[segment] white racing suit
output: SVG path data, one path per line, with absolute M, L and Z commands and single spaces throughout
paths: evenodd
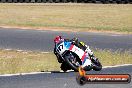
M 96 59 L 93 54 L 94 53 L 90 50 L 89 46 L 86 45 L 82 42 L 78 42 L 78 39 L 74 39 L 70 40 L 68 39 L 64 39 L 65 41 L 69 41 L 74 42 L 74 44 L 78 46 L 80 48 L 86 52 L 86 57 L 82 60 L 82 64 L 81 67 L 86 71 L 88 71 L 92 69 L 92 61 L 90 60 L 95 59 Z M 56 50 L 56 46 L 54 49 L 54 53 L 57 57 L 59 63 L 61 63 L 61 59 L 58 58 L 62 58 L 57 54 Z
M 88 47 L 90 46 L 85 45 L 86 48 L 85 53 L 86 51 L 86 56 L 82 62 L 82 63 L 81 67 L 86 71 L 87 71 L 91 70 L 93 65 L 91 59 L 95 59 L 94 55 L 93 57 L 93 53 L 92 50 Z
M 92 50 L 88 47 L 90 46 L 88 46 L 83 42 L 79 42 L 78 39 L 75 39 L 75 45 L 76 45 L 87 53 L 85 55 L 87 56 L 82 60 L 82 64 L 81 67 L 86 71 L 88 71 L 92 69 L 93 67 L 93 66 L 92 62 L 94 60 L 95 62 L 96 58 L 94 56 Z M 74 39 L 73 38 L 73 40 L 74 40 Z M 92 60 L 92 61 L 91 61 L 91 60 Z

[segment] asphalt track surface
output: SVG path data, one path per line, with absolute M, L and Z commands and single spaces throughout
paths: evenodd
M 32 30 L 20 30 L 16 29 L 0 28 L 0 48 L 5 49 L 14 49 L 29 50 L 49 51 L 53 51 L 54 44 L 53 42 L 53 38 L 57 35 L 61 35 L 65 38 L 70 38 L 77 37 L 80 39 L 78 40 L 86 41 L 86 43 L 92 47 L 94 47 L 102 49 L 110 49 L 115 50 L 120 49 L 125 50 L 132 49 L 132 35 L 123 35 L 111 34 L 95 33 L 75 32 L 64 32 L 50 31 L 46 31 L 38 30 L 40 31 Z M 76 81 L 76 74 L 78 73 L 72 72 L 67 73 L 57 72 L 52 72 L 51 74 L 49 73 L 45 73 L 28 75 L 8 76 L 0 76 L 0 88 L 132 88 L 132 83 L 126 84 L 86 84 L 83 86 L 78 85 Z M 91 71 L 87 73 L 89 74 L 128 74 L 132 75 L 132 65 L 128 65 L 130 66 L 125 66 L 110 68 L 105 68 L 101 71 L 99 72 Z
M 48 51 L 53 51 L 54 45 L 53 40 L 56 35 L 60 35 L 64 37 L 65 38 L 71 38 L 75 37 L 79 38 L 80 41 L 83 41 L 91 47 L 103 49 L 109 49 L 118 50 L 116 49 L 125 50 L 132 49 L 132 35 L 127 35 L 109 34 L 97 33 L 79 32 L 64 32 L 52 31 L 48 31 L 38 30 L 40 31 L 34 30 L 25 30 L 6 28 L 0 28 L 0 48 L 5 49 L 12 49 L 29 50 L 45 51 L 50 52 Z
M 54 73 L 46 73 L 27 75 L 10 76 L 9 77 L 5 76 L 6 77 L 0 77 L 0 88 L 132 88 L 132 82 L 131 82 L 128 84 L 86 84 L 83 86 L 78 85 L 76 81 L 76 77 L 77 73 L 73 72 L 65 73 L 58 72 L 58 73 L 56 72 L 52 72 Z M 102 71 L 97 72 L 93 71 L 87 73 L 89 74 L 130 74 L 132 77 L 132 65 L 128 65 L 130 66 L 123 66 L 119 67 L 109 68 L 102 69 Z

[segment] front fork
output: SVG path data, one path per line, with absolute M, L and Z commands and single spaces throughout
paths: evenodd
M 77 67 L 81 66 L 77 60 L 76 56 L 75 58 L 74 56 L 70 51 L 70 57 L 71 55 L 70 59 L 71 57 L 71 62 L 77 66 L 79 66 Z

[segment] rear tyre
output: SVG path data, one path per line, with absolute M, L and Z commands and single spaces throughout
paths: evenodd
M 93 63 L 93 70 L 98 71 L 100 71 L 102 68 L 102 66 L 98 59 L 94 62 Z

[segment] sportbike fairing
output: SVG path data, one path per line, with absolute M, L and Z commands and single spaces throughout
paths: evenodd
M 74 45 L 70 42 L 64 41 L 60 41 L 62 42 L 58 43 L 56 47 L 57 47 L 57 52 L 61 55 L 67 50 L 71 51 L 78 55 L 81 60 L 83 60 L 84 59 L 86 55 L 85 56 L 86 53 L 81 49 Z

